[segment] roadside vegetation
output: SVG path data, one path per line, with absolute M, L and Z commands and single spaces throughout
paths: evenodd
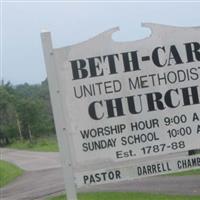
M 13 86 L 9 83 L 4 84 L 0 85 L 0 146 L 7 146 L 26 149 L 28 148 L 45 150 L 46 148 L 48 151 L 48 147 L 44 147 L 47 140 L 39 138 L 46 138 L 55 136 L 55 130 L 53 121 L 53 117 L 51 108 L 50 99 L 47 80 L 46 80 L 40 84 L 34 85 L 25 84 Z M 51 139 L 48 139 L 49 146 L 54 146 Z M 52 147 L 54 150 L 58 147 Z
M 187 176 L 196 175 L 200 175 L 200 169 L 194 169 L 192 170 L 180 172 L 168 174 L 166 175 L 170 176 Z
M 153 194 L 145 193 L 127 192 L 108 192 L 106 193 L 90 193 L 82 194 L 78 195 L 78 199 L 81 200 L 172 200 L 170 199 L 177 200 L 199 200 L 200 198 L 200 196 L 183 196 L 169 195 Z M 49 200 L 66 200 L 66 196 L 63 195 L 61 196 L 48 199 Z
M 31 142 L 28 140 L 22 140 L 24 141 L 17 140 L 8 145 L 7 147 L 20 150 L 40 151 L 43 152 L 57 152 L 59 151 L 58 146 L 57 140 L 56 136 L 50 136 L 52 137 L 36 138 L 31 141 Z
M 23 170 L 12 164 L 8 162 L 0 160 L 0 188 L 4 186 L 14 180 L 19 176 L 22 175 L 23 171 Z

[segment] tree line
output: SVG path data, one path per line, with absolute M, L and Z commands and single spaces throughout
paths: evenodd
M 53 116 L 51 108 L 50 98 L 47 79 L 40 84 L 35 85 L 23 84 L 15 86 L 11 85 L 9 82 L 5 84 L 0 85 L 0 143 L 6 144 L 10 143 L 15 140 L 29 140 L 31 143 L 35 138 L 43 136 L 47 136 L 55 134 L 55 129 L 53 121 Z

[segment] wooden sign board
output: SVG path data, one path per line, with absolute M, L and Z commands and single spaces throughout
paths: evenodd
M 72 174 L 70 180 L 74 182 L 74 174 L 80 174 L 79 179 L 76 175 L 76 184 L 81 187 L 89 184 L 84 179 L 84 171 L 87 175 L 90 171 L 110 169 L 117 171 L 123 166 L 123 180 L 137 177 L 136 173 L 128 173 L 137 169 L 137 160 L 149 157 L 153 163 L 152 157 L 160 156 L 200 148 L 200 31 L 200 27 L 183 28 L 152 24 L 144 24 L 152 30 L 151 37 L 132 42 L 114 42 L 111 35 L 119 29 L 114 28 L 84 42 L 71 46 L 53 49 L 49 32 L 42 33 L 42 39 L 52 103 L 58 137 L 64 164 L 68 165 L 66 175 Z M 171 166 L 171 171 L 177 171 L 177 166 L 173 163 L 178 162 L 173 160 Z M 121 181 L 117 177 L 114 181 Z

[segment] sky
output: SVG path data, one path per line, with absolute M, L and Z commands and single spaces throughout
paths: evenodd
M 200 26 L 200 2 L 165 2 L 161 1 L 153 2 L 147 1 L 133 2 L 127 1 L 115 2 L 81 1 L 74 2 L 64 1 L 66 2 L 51 1 L 47 2 L 43 1 L 19 1 L 1 0 L 1 62 L 0 78 L 4 77 L 4 82 L 10 81 L 14 85 L 26 83 L 33 84 L 39 84 L 47 77 L 46 73 L 40 37 L 41 30 L 47 30 L 51 32 L 54 48 L 67 46 L 84 41 L 108 29 L 118 26 L 121 30 L 113 34 L 113 39 L 117 41 L 132 41 L 144 38 L 150 34 L 150 30 L 141 26 L 142 22 L 149 22 L 177 26 Z

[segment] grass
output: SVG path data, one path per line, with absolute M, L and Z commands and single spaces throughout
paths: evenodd
M 119 192 L 108 192 L 106 193 L 93 193 L 79 194 L 78 197 L 79 200 L 173 200 L 199 200 L 200 198 L 200 196 L 183 196 L 171 195 L 153 194 L 146 193 L 132 192 L 125 192 L 127 193 Z M 62 196 L 51 198 L 48 200 L 66 200 L 66 198 L 63 194 Z
M 0 187 L 2 187 L 14 180 L 19 176 L 22 175 L 23 172 L 24 171 L 14 165 L 8 162 L 0 160 Z
M 56 137 L 51 137 L 47 138 L 42 138 L 34 139 L 32 143 L 28 141 L 15 141 L 7 147 L 12 148 L 22 150 L 39 151 L 46 152 L 58 152 L 58 146 L 57 142 Z
M 192 170 L 180 172 L 175 173 L 167 174 L 167 176 L 187 176 L 196 175 L 200 175 L 200 169 L 194 169 Z

